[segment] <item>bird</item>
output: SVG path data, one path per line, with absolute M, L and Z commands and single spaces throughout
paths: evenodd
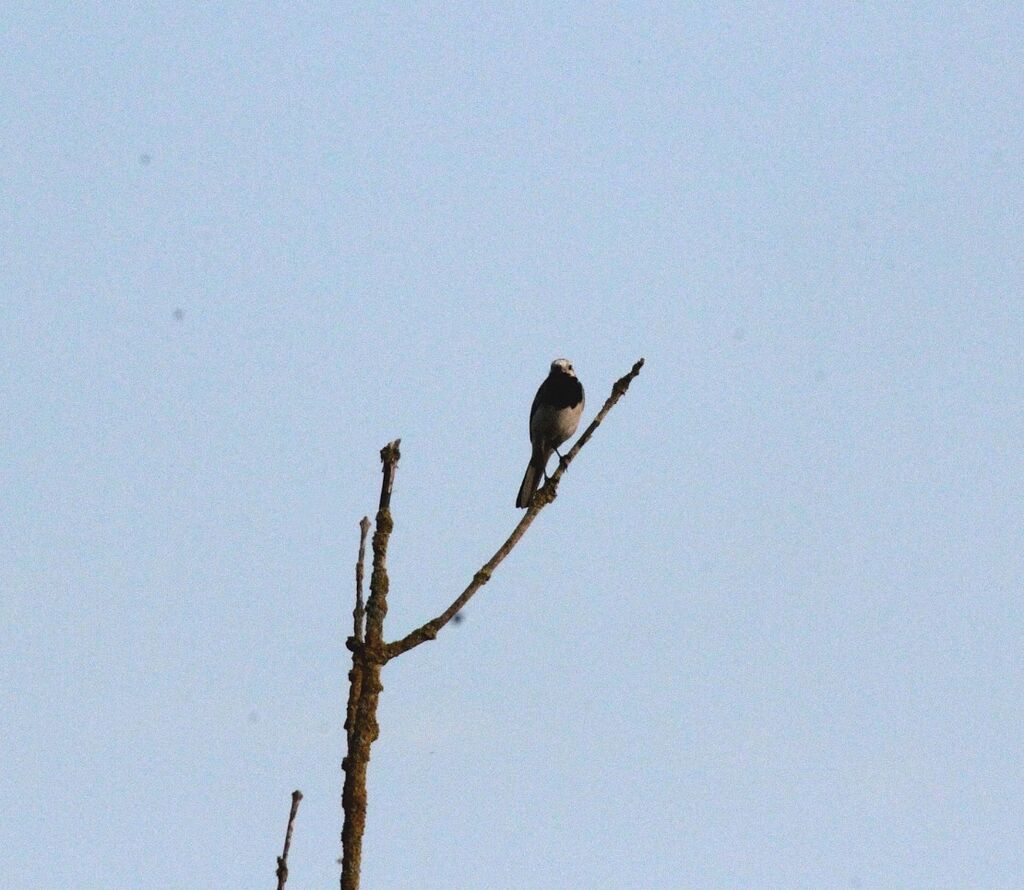
M 553 452 L 563 459 L 557 448 L 575 433 L 584 408 L 585 397 L 582 385 L 576 376 L 571 362 L 563 358 L 552 361 L 548 375 L 539 388 L 532 404 L 529 425 L 532 453 L 516 501 L 517 508 L 528 508 L 543 476 L 546 480 L 546 465 Z

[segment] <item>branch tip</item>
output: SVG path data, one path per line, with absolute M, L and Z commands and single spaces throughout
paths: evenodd
M 276 876 L 278 880 L 278 890 L 283 890 L 288 876 L 288 868 L 287 863 L 293 831 L 294 823 L 299 803 L 303 797 L 301 790 L 295 790 L 292 794 L 292 800 L 282 855 L 277 858 L 277 865 Z
M 400 457 L 400 445 L 401 439 L 395 439 L 383 447 L 380 452 L 380 457 L 382 464 L 382 484 L 378 511 L 378 515 L 389 509 L 394 477 Z

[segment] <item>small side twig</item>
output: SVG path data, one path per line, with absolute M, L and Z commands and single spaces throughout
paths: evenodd
M 356 601 L 353 613 L 354 625 L 354 636 L 357 642 L 362 642 L 364 638 L 364 626 L 365 608 L 363 596 L 364 567 L 366 538 L 371 524 L 368 517 L 364 516 L 360 523 L 360 542 L 355 573 L 356 577 Z
M 640 358 L 628 373 L 615 382 L 610 395 L 594 419 L 568 452 L 548 481 L 534 496 L 525 514 L 507 539 L 474 576 L 471 582 L 444 612 L 397 641 L 387 644 L 384 655 L 388 660 L 398 656 L 423 643 L 436 638 L 437 634 L 455 615 L 459 613 L 469 600 L 490 578 L 494 570 L 507 556 L 523 536 L 541 509 L 555 499 L 559 482 L 568 467 L 613 407 L 625 393 L 644 365 L 644 359 Z
M 292 794 L 292 799 L 290 813 L 288 821 L 282 855 L 277 858 L 277 890 L 284 890 L 288 875 L 288 868 L 287 863 L 293 831 L 294 822 L 299 804 L 303 796 L 301 790 L 295 790 Z
M 348 676 L 350 683 L 344 728 L 350 745 L 355 726 L 355 722 L 363 675 L 362 662 L 359 651 L 364 642 L 365 608 L 363 597 L 364 568 L 366 539 L 370 526 L 370 519 L 364 516 L 360 523 L 360 541 L 355 571 L 356 581 L 356 599 L 353 614 L 353 635 L 349 642 L 349 647 L 353 652 L 353 663 Z

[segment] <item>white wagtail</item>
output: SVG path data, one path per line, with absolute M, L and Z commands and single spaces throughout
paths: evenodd
M 566 359 L 557 359 L 552 362 L 548 376 L 541 385 L 533 401 L 530 417 L 530 437 L 532 445 L 532 455 L 517 496 L 516 507 L 527 509 L 543 475 L 546 479 L 546 465 L 552 453 L 561 454 L 556 450 L 576 431 L 584 406 L 584 393 L 582 385 L 576 377 L 571 362 Z

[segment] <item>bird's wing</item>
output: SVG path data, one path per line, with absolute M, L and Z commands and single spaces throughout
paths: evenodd
M 531 424 L 533 419 L 533 418 L 543 400 L 543 396 L 545 388 L 546 380 L 538 390 L 531 405 L 530 418 Z

